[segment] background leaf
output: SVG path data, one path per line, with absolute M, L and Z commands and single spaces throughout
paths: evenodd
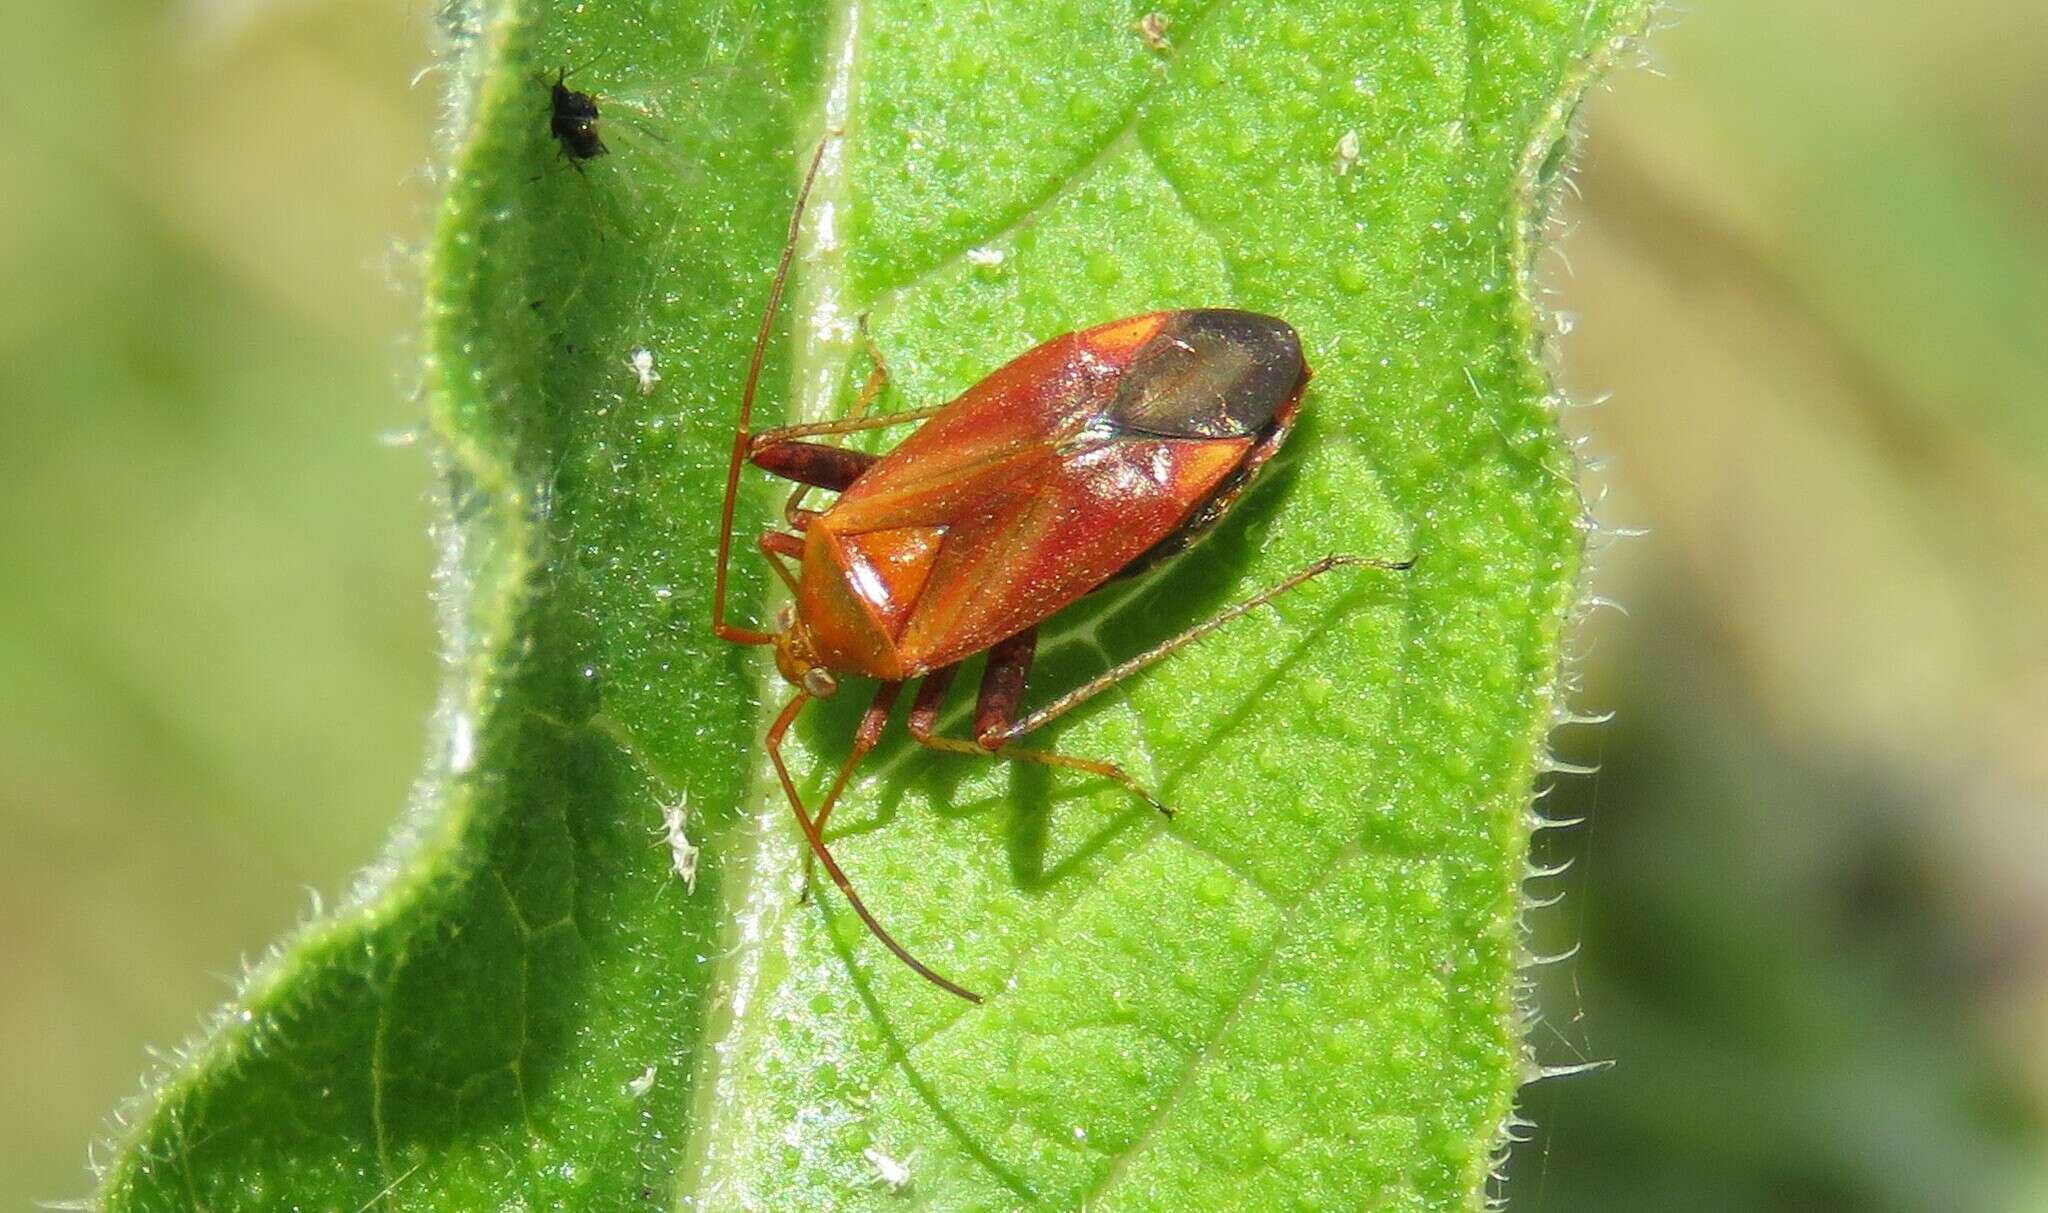
M 448 461 L 451 678 L 441 717 L 447 750 L 407 830 L 352 900 L 266 965 L 135 1132 L 106 1182 L 116 1207 L 627 1205 L 650 1201 L 710 1207 L 1448 1207 L 1476 1201 L 1524 1063 L 1513 1001 L 1529 793 L 1576 571 L 1580 508 L 1541 374 L 1522 274 L 1572 97 L 1635 6 L 1225 4 L 1165 8 L 1170 49 L 1148 46 L 1124 4 L 979 10 L 947 4 L 690 14 L 626 2 L 511 6 L 470 30 L 458 94 L 466 130 L 430 276 L 430 397 Z M 864 371 L 852 320 L 866 313 L 895 374 L 889 408 L 943 399 L 1040 337 L 1150 307 L 1232 303 L 1294 320 L 1319 376 L 1284 465 L 1194 557 L 1074 614 L 1047 642 L 1039 693 L 1070 683 L 1330 549 L 1422 556 L 1412 573 L 1334 576 L 1127 687 L 1053 732 L 1060 749 L 1119 758 L 1182 810 L 1171 828 L 1098 786 L 885 746 L 835 824 L 841 856 L 897 933 L 992 1001 L 969 1010 L 884 958 L 829 898 L 797 905 L 794 835 L 754 756 L 771 686 L 753 655 L 709 642 L 703 624 L 726 427 L 802 154 L 827 126 L 841 126 L 767 381 L 798 416 L 824 415 Z M 541 72 L 585 63 L 577 82 L 601 95 L 614 154 L 579 173 L 552 161 Z M 694 893 L 670 873 L 661 812 L 686 805 L 706 862 Z M 805 729 L 802 749 L 829 761 L 860 706 L 848 697 Z M 663 379 L 644 395 L 625 360 L 644 347 Z M 894 1193 L 875 1159 L 906 1162 L 911 1183 Z

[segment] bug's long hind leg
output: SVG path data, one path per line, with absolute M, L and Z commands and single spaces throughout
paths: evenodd
M 834 808 L 856 769 L 880 739 L 903 685 L 899 682 L 885 682 L 880 687 L 857 727 L 850 751 L 837 776 L 814 815 L 818 833 L 822 836 Z M 808 898 L 814 871 L 814 855 L 806 851 L 804 867 L 804 898 Z
M 935 672 L 922 683 L 908 723 L 909 733 L 921 744 L 940 751 L 1019 761 L 1076 770 L 1114 781 L 1168 817 L 1174 812 L 1116 763 L 1014 746 L 999 738 L 993 741 L 946 737 L 936 732 L 936 720 L 958 665 Z M 1014 718 L 1024 691 L 1035 650 L 1036 629 L 1030 629 L 991 648 L 976 705 L 975 730 L 978 739 L 994 738 Z
M 781 752 L 782 743 L 791 725 L 811 696 L 800 691 L 789 703 L 768 730 L 765 745 L 789 803 L 798 819 L 812 853 L 824 867 L 857 915 L 877 939 L 904 964 L 933 984 L 973 1003 L 981 1003 L 981 996 L 937 973 L 902 946 L 882 927 L 860 898 L 852 883 L 824 843 L 817 824 L 805 808 Z
M 1402 571 L 1414 565 L 1413 558 L 1396 561 L 1351 555 L 1331 554 L 1312 563 L 1265 590 L 1231 606 L 1207 620 L 1110 669 L 1021 718 L 990 727 L 977 719 L 977 736 L 984 746 L 998 745 L 1036 729 L 1091 700 L 1119 682 L 1212 633 L 1233 620 L 1331 570 L 1343 566 L 1360 566 Z

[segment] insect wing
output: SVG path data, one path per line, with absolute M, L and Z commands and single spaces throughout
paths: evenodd
M 958 518 L 947 530 L 897 645 L 906 662 L 933 667 L 952 663 L 1034 625 L 1101 585 L 1174 531 L 1232 472 L 1252 443 L 1248 439 L 1189 441 L 1111 436 L 1071 452 L 1050 451 L 1038 467 L 1022 466 L 1006 492 L 986 494 L 977 509 Z

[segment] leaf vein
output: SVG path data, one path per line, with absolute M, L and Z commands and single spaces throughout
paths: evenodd
M 882 311 L 887 303 L 938 278 L 965 260 L 970 251 L 1004 239 L 1033 225 L 1074 186 L 1100 168 L 1126 144 L 1136 142 L 1136 132 L 1145 115 L 1147 104 L 1154 99 L 1169 73 L 1155 71 L 1151 80 L 1135 95 L 1116 128 L 1072 169 L 1056 177 L 1035 199 L 1018 210 L 1012 217 L 999 221 L 981 235 L 962 241 L 954 250 L 897 282 L 876 290 L 871 310 Z M 1186 38 L 1191 39 L 1218 12 L 1227 7 L 1232 0 L 1213 0 L 1186 24 Z

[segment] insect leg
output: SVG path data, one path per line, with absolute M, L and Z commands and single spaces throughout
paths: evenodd
M 1015 716 L 1024 691 L 1035 650 L 1035 627 L 991 647 L 977 701 L 975 723 L 976 740 L 941 736 L 935 732 L 936 717 L 957 666 L 948 667 L 929 677 L 921 688 L 907 727 L 914 739 L 931 748 L 949 752 L 1027 762 L 1082 771 L 1117 782 L 1170 818 L 1173 813 L 1116 763 L 1012 746 L 1003 734 Z
M 784 505 L 784 517 L 795 530 L 807 529 L 802 503 L 813 486 L 841 493 L 880 457 L 853 449 L 791 440 L 765 442 L 759 437 L 751 460 L 758 466 L 799 482 Z M 864 313 L 858 324 L 873 366 L 849 417 L 858 422 L 867 418 L 872 405 L 886 384 L 889 375 L 883 357 L 867 330 L 867 318 Z
M 824 421 L 783 426 L 760 431 L 753 439 L 755 449 L 793 438 L 864 431 L 926 420 L 938 414 L 944 406 L 934 406 L 922 409 L 903 410 L 865 417 L 853 417 L 835 421 Z
M 760 536 L 758 542 L 761 551 L 767 556 L 772 567 L 793 596 L 800 593 L 799 581 L 785 563 L 786 557 L 801 560 L 803 552 L 802 541 L 797 536 L 769 531 Z
M 786 500 L 783 511 L 786 524 L 796 531 L 807 532 L 811 521 L 818 516 L 818 512 L 804 508 L 803 502 L 812 486 L 799 484 Z
M 753 463 L 774 475 L 797 482 L 798 486 L 785 504 L 784 517 L 794 529 L 805 529 L 798 521 L 804 496 L 812 486 L 842 493 L 881 457 L 854 449 L 789 439 L 758 446 L 749 457 Z
M 786 479 L 795 479 L 798 489 L 790 493 L 781 513 L 791 526 L 803 529 L 796 520 L 806 495 L 814 488 L 844 493 L 880 456 L 846 447 L 828 447 L 822 443 L 804 443 L 796 438 L 774 438 L 775 429 L 754 438 L 754 464 Z M 868 339 L 868 357 L 875 360 L 850 420 L 865 420 L 869 409 L 889 379 L 889 373 L 883 364 L 883 353 Z M 866 318 L 861 318 L 859 333 L 866 337 Z
M 872 364 L 868 377 L 850 415 L 857 419 L 867 417 L 872 405 L 886 385 L 889 375 L 883 356 L 868 330 L 867 315 L 863 314 L 859 321 L 859 330 Z
M 953 680 L 959 669 L 959 664 L 954 664 L 935 671 L 924 678 L 914 701 L 907 727 L 913 737 L 924 744 L 930 744 L 937 718 Z
M 816 811 L 815 820 L 820 836 L 824 832 L 832 812 L 855 770 L 880 739 L 894 705 L 903 687 L 901 682 L 885 682 L 880 687 L 857 727 L 849 754 L 827 794 Z M 807 898 L 813 873 L 813 856 L 807 851 L 805 857 L 805 894 Z
M 782 743 L 791 725 L 811 697 L 800 690 L 767 731 L 765 746 L 788 801 L 797 817 L 811 850 L 871 933 L 902 962 L 930 982 L 970 1002 L 981 1003 L 980 996 L 935 972 L 898 943 L 878 922 L 859 897 L 850 880 L 824 843 L 816 822 L 806 810 L 781 752 Z
M 1201 639 L 1229 622 L 1339 566 L 1363 566 L 1397 571 L 1412 567 L 1413 559 L 1394 561 L 1350 555 L 1334 554 L 1321 558 L 1265 590 L 1222 611 L 1215 616 L 1114 667 L 1025 716 L 993 730 L 981 731 L 980 738 L 984 744 L 997 744 L 1033 731 L 1101 694 L 1120 681 L 1160 661 L 1177 650 Z

